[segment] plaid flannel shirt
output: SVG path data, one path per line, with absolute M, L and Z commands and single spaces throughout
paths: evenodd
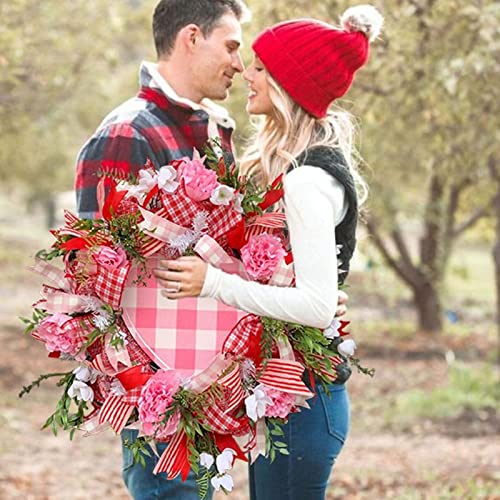
M 136 175 L 149 158 L 157 169 L 185 156 L 192 157 L 193 147 L 202 152 L 207 140 L 215 135 L 220 137 L 223 151 L 232 152 L 231 135 L 234 128 L 234 123 L 223 109 L 207 100 L 198 105 L 186 99 L 178 97 L 156 70 L 156 65 L 149 63 L 142 63 L 140 73 L 140 91 L 135 97 L 127 101 L 110 113 L 83 147 L 78 156 L 75 188 L 76 192 L 78 215 L 83 218 L 99 218 L 96 188 L 99 181 L 99 171 L 112 171 L 125 180 L 131 174 Z

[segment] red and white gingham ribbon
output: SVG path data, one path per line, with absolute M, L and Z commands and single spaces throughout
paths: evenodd
M 130 267 L 130 263 L 128 263 L 122 267 L 115 269 L 107 269 L 101 266 L 98 267 L 98 272 L 95 284 L 95 291 L 97 296 L 106 304 L 108 304 L 116 310 L 120 308 L 121 299 Z

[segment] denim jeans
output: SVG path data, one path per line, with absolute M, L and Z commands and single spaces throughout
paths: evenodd
M 259 458 L 249 469 L 250 500 L 324 500 L 328 480 L 335 460 L 341 450 L 347 435 L 349 424 L 349 400 L 345 386 L 332 384 L 329 388 L 330 395 L 318 384 L 316 388 L 317 396 L 309 400 L 310 410 L 304 409 L 299 413 L 291 415 L 289 421 L 283 428 L 285 436 L 277 439 L 287 443 L 290 456 L 278 455 L 273 463 L 263 457 Z M 153 471 L 157 461 L 157 456 L 146 457 L 146 467 L 134 463 L 131 451 L 123 444 L 123 479 L 134 500 L 162 500 L 166 499 L 187 500 L 199 500 L 198 489 L 195 479 L 195 475 L 191 472 L 184 483 L 179 476 L 173 480 L 167 480 L 165 472 L 154 476 Z M 137 431 L 125 430 L 122 434 L 122 444 L 125 439 L 132 441 L 137 437 Z M 163 453 L 166 444 L 158 444 L 158 454 Z M 210 500 L 214 494 L 211 490 L 205 500 Z
M 250 500 L 324 500 L 329 477 L 335 461 L 343 446 L 348 432 L 350 416 L 348 393 L 345 386 L 332 384 L 328 388 L 330 395 L 328 396 L 322 386 L 318 384 L 316 388 L 317 396 L 308 400 L 311 410 L 303 409 L 300 413 L 292 414 L 284 428 L 285 436 L 276 439 L 287 443 L 290 455 L 277 454 L 273 463 L 261 456 L 249 468 Z
M 145 456 L 146 462 L 146 468 L 139 464 L 134 464 L 132 453 L 129 448 L 125 446 L 124 441 L 132 442 L 136 439 L 137 431 L 131 430 L 124 430 L 121 435 L 122 441 L 123 464 L 122 477 L 129 492 L 135 500 L 164 500 L 168 499 L 183 500 L 199 500 L 198 486 L 196 482 L 194 473 L 191 471 L 186 481 L 183 482 L 180 476 L 172 480 L 167 480 L 166 473 L 154 475 L 153 471 L 158 459 L 152 452 L 150 457 Z M 157 447 L 160 457 L 167 445 L 160 442 Z M 209 493 L 204 499 L 211 500 L 213 493 L 211 489 Z

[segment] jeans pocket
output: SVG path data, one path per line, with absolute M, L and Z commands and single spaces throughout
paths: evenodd
M 133 453 L 130 446 L 135 440 L 137 436 L 137 431 L 133 430 L 125 430 L 121 432 L 122 448 L 122 470 L 126 471 L 131 468 L 134 464 L 134 458 Z
M 317 393 L 324 411 L 328 433 L 333 437 L 337 438 L 341 443 L 345 442 L 349 430 L 350 418 L 350 410 L 348 394 L 344 385 L 336 385 L 332 384 L 328 386 L 328 394 L 323 387 L 318 386 Z

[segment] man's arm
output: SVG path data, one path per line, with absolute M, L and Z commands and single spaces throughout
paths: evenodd
M 129 124 L 118 123 L 109 125 L 101 129 L 84 145 L 77 158 L 77 168 L 75 185 L 78 215 L 82 218 L 99 218 L 99 212 L 97 198 L 97 186 L 100 180 L 99 172 L 114 172 L 117 177 L 127 179 L 130 174 L 135 175 L 144 165 L 149 158 L 158 169 L 158 159 L 144 136 Z

